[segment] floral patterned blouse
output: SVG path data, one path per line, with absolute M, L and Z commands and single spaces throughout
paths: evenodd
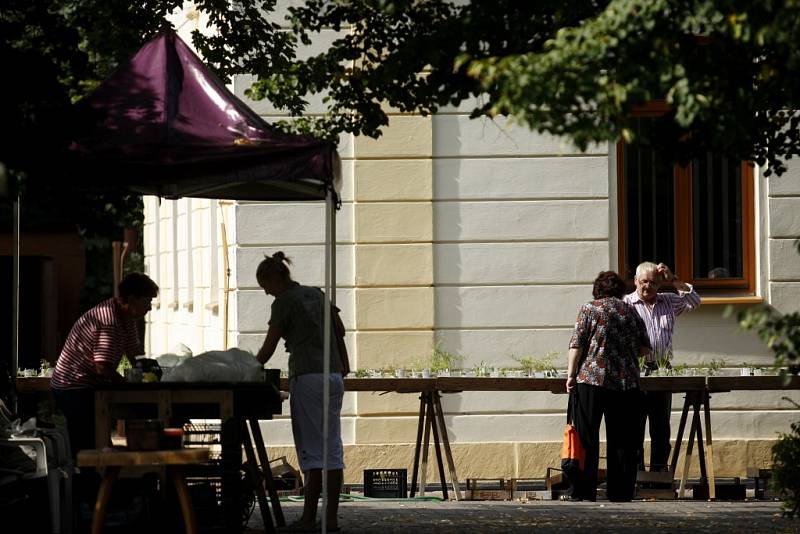
M 573 335 L 570 341 L 570 348 L 584 349 L 578 363 L 577 382 L 617 390 L 626 390 L 639 388 L 639 369 L 638 358 L 640 346 L 650 347 L 648 335 L 645 324 L 634 308 L 616 297 L 607 297 L 588 302 L 582 306 L 577 318 Z

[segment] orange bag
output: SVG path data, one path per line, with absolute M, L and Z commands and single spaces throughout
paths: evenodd
M 567 461 L 574 463 L 576 468 L 581 469 L 585 464 L 585 451 L 580 441 L 578 433 L 573 424 L 567 423 L 565 427 L 564 434 L 561 456 L 562 462 L 562 466 Z

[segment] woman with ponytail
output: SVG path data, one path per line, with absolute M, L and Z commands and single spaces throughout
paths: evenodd
M 314 532 L 318 530 L 316 523 L 317 505 L 322 486 L 323 436 L 324 334 L 324 321 L 325 307 L 330 305 L 332 323 L 330 343 L 328 470 L 328 495 L 337 497 L 330 500 L 327 510 L 327 531 L 338 532 L 337 520 L 338 500 L 342 484 L 344 467 L 340 417 L 344 390 L 342 377 L 350 371 L 344 344 L 344 327 L 336 307 L 331 305 L 327 297 L 319 288 L 304 286 L 292 280 L 289 268 L 291 261 L 280 251 L 262 260 L 255 274 L 259 285 L 269 295 L 274 297 L 265 341 L 257 356 L 260 363 L 265 363 L 273 356 L 280 338 L 284 339 L 289 358 L 290 403 L 292 427 L 299 464 L 305 479 L 304 511 L 301 519 L 286 528 L 290 532 Z

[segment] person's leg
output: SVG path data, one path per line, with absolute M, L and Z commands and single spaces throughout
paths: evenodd
M 295 526 L 305 529 L 314 529 L 317 517 L 318 503 L 322 489 L 322 420 L 323 378 L 321 374 L 310 374 L 294 378 L 291 385 L 290 402 L 293 433 L 300 466 L 305 478 L 303 515 Z M 332 375 L 330 379 L 328 461 L 328 481 L 327 485 L 328 499 L 326 515 L 327 526 L 331 529 L 338 527 L 338 503 L 343 477 L 343 451 L 340 418 L 344 388 L 341 375 Z
M 88 389 L 60 390 L 52 389 L 56 406 L 64 416 L 67 426 L 67 432 L 70 443 L 70 451 L 74 459 L 80 450 L 91 449 L 95 447 L 95 413 L 94 390 Z
M 327 486 L 328 500 L 326 512 L 326 525 L 328 529 L 338 528 L 338 517 L 339 499 L 343 482 L 344 456 L 341 435 L 341 413 L 344 391 L 344 385 L 341 375 L 333 373 L 330 377 L 329 419 L 328 460 L 328 477 Z
M 639 446 L 638 440 L 639 432 L 638 422 L 641 418 L 637 410 L 631 411 L 631 406 L 635 406 L 640 397 L 637 390 L 623 392 L 619 391 L 606 390 L 607 401 L 605 405 L 606 438 L 607 442 L 607 495 L 610 501 L 629 501 L 633 498 L 636 480 Z
M 671 445 L 670 441 L 671 435 L 670 421 L 672 400 L 672 396 L 671 392 L 648 392 L 648 408 L 650 423 L 649 433 L 651 440 L 650 467 L 650 471 L 667 471 L 669 464 L 669 457 L 671 449 Z
M 316 519 L 319 499 L 321 494 L 322 482 L 322 469 L 312 469 L 305 472 L 304 501 L 303 514 L 298 523 L 308 530 L 315 528 Z
M 599 430 L 603 411 L 600 397 L 602 388 L 578 383 L 576 389 L 574 423 L 585 452 L 585 463 L 581 480 L 577 487 L 577 497 L 589 500 L 596 500 L 599 457 Z
M 329 530 L 338 528 L 338 517 L 339 499 L 343 482 L 343 469 L 333 469 L 328 471 L 327 489 L 329 497 L 326 514 L 326 526 Z

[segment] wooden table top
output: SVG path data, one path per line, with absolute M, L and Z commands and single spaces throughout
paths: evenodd
M 160 450 L 150 451 L 131 451 L 115 449 L 90 449 L 80 451 L 77 456 L 77 465 L 82 466 L 102 467 L 115 466 L 121 467 L 128 466 L 159 465 L 177 465 L 203 463 L 208 461 L 210 449 L 206 448 L 193 448 L 189 449 Z
M 441 377 L 435 378 L 345 378 L 345 391 L 367 391 L 413 393 L 436 390 L 445 392 L 468 391 L 549 391 L 555 393 L 565 393 L 565 378 L 536 378 Z M 766 376 L 697 376 L 641 377 L 642 390 L 676 391 L 701 390 L 707 387 L 712 391 L 800 389 L 800 376 L 793 376 L 786 385 L 781 376 L 770 375 Z M 187 390 L 192 389 L 263 389 L 269 383 L 176 383 L 158 382 L 115 385 L 113 389 L 155 390 L 164 389 Z M 45 377 L 17 378 L 16 384 L 19 393 L 47 392 L 50 386 L 50 379 Z M 280 384 L 281 391 L 289 391 L 288 379 L 282 378 Z

